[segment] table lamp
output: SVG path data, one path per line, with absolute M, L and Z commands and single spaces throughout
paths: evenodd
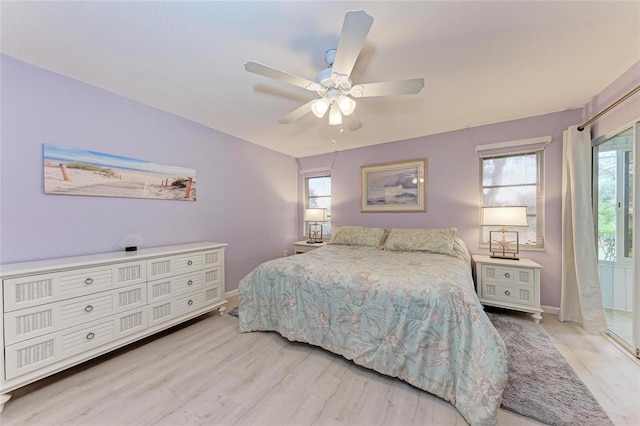
M 482 215 L 481 226 L 499 226 L 503 229 L 499 231 L 490 231 L 489 234 L 490 251 L 491 253 L 490 257 L 503 259 L 520 260 L 517 256 L 519 252 L 519 233 L 516 231 L 508 231 L 505 227 L 528 227 L 527 216 L 527 206 L 495 206 L 493 207 L 482 207 Z M 510 233 L 516 239 L 508 240 L 507 238 Z M 494 238 L 494 234 L 499 234 L 500 239 Z M 510 245 L 515 242 L 515 249 Z
M 312 244 L 319 243 L 323 242 L 322 238 L 323 234 L 323 228 L 322 224 L 318 224 L 318 222 L 326 222 L 327 218 L 327 209 L 323 208 L 306 208 L 304 214 L 304 221 L 314 223 L 309 223 L 308 232 L 308 238 L 307 243 Z

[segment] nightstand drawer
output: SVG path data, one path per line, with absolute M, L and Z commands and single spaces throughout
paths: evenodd
M 482 274 L 483 282 L 491 282 L 495 284 L 510 286 L 516 285 L 521 286 L 533 286 L 535 282 L 535 273 L 534 269 L 516 268 L 493 265 L 482 265 Z
M 488 283 L 484 282 L 482 286 L 482 296 L 484 299 L 502 301 L 516 303 L 520 305 L 524 305 L 535 306 L 535 296 L 533 288 L 523 287 L 510 287 L 497 284 Z

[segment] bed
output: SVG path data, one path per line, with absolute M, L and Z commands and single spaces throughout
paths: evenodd
M 507 352 L 504 343 L 486 316 L 474 290 L 469 254 L 463 242 L 455 236 L 455 228 L 442 230 L 385 230 L 381 228 L 351 227 L 343 232 L 341 226 L 330 244 L 306 253 L 265 262 L 248 274 L 239 284 L 239 323 L 241 331 L 275 331 L 290 340 L 309 343 L 343 356 L 359 365 L 399 379 L 451 402 L 471 425 L 495 425 L 503 391 L 507 381 Z

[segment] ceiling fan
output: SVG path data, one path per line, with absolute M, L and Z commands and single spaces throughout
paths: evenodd
M 253 61 L 247 62 L 244 66 L 246 71 L 261 75 L 318 93 L 320 97 L 303 105 L 280 119 L 278 123 L 289 124 L 310 112 L 319 118 L 323 118 L 329 112 L 328 120 L 330 125 L 342 125 L 344 119 L 347 129 L 353 131 L 361 128 L 362 124 L 354 113 L 356 106 L 355 98 L 411 94 L 417 94 L 424 86 L 424 78 L 395 81 L 359 84 L 353 85 L 350 76 L 374 19 L 362 10 L 346 12 L 340 39 L 337 48 L 328 50 L 325 55 L 325 61 L 329 67 L 320 72 L 314 81 Z

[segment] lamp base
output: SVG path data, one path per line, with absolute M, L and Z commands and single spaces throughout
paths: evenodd
M 517 257 L 509 256 L 493 255 L 490 255 L 490 258 L 502 259 L 515 260 L 521 260 Z
M 306 243 L 309 244 L 315 244 L 316 242 L 315 240 L 309 239 L 311 240 L 307 240 Z

